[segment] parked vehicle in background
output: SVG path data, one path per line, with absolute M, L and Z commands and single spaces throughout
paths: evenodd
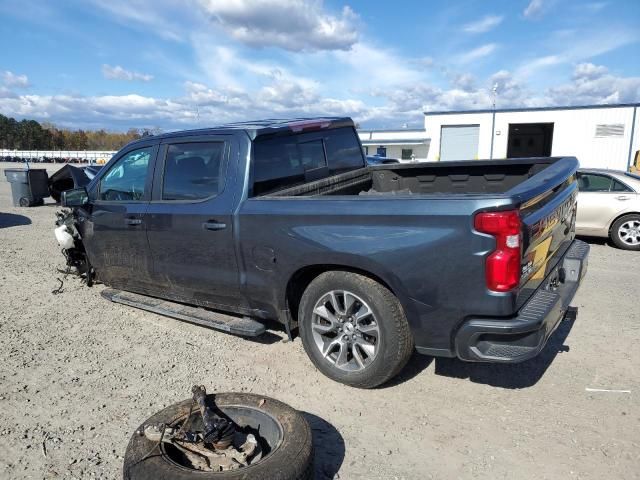
M 366 161 L 368 165 L 375 165 L 392 164 L 396 164 L 401 162 L 397 159 L 387 157 L 383 157 L 374 155 L 367 155 L 366 157 Z
M 305 350 L 317 368 L 335 381 L 363 388 L 378 386 L 398 374 L 413 352 L 487 362 L 519 362 L 536 356 L 559 324 L 586 271 L 589 245 L 574 239 L 578 162 L 574 157 L 507 160 L 368 165 L 351 118 L 322 118 L 238 123 L 213 128 L 151 136 L 132 143 L 117 153 L 86 187 L 63 192 L 63 205 L 76 208 L 72 216 L 62 216 L 56 234 L 70 264 L 114 288 L 101 292 L 111 300 L 242 335 L 258 335 L 264 332 L 263 320 L 279 320 L 290 333 L 298 326 Z
M 619 248 L 630 250 L 640 250 L 640 176 L 636 174 L 620 171 L 593 169 L 581 169 L 578 173 L 578 204 L 576 224 L 576 233 L 580 235 L 607 237 Z

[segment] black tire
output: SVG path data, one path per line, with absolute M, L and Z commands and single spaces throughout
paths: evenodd
M 21 197 L 19 200 L 19 205 L 22 207 L 29 207 L 32 205 L 30 199 L 26 197 Z
M 264 458 L 257 463 L 234 471 L 212 472 L 195 471 L 178 465 L 168 458 L 164 450 L 156 447 L 156 443 L 149 440 L 144 436 L 134 433 L 127 448 L 124 461 L 123 476 L 125 480 L 304 480 L 314 479 L 313 450 L 311 429 L 303 415 L 291 407 L 279 401 L 259 395 L 240 393 L 221 393 L 215 395 L 215 405 L 224 412 L 226 407 L 240 407 L 253 409 L 268 415 L 279 425 L 281 437 L 280 444 Z M 170 406 L 152 416 L 140 426 L 162 423 L 171 426 L 188 415 L 192 400 L 190 399 Z
M 614 222 L 611 227 L 610 233 L 610 237 L 613 243 L 619 248 L 627 250 L 640 251 L 640 243 L 630 244 L 622 238 L 620 231 L 620 227 L 625 224 L 629 222 L 638 222 L 637 225 L 640 225 L 640 214 L 629 214 L 621 217 Z
M 386 382 L 399 373 L 408 361 L 414 350 L 413 338 L 403 309 L 399 301 L 391 291 L 371 278 L 350 272 L 340 271 L 332 271 L 321 274 L 311 282 L 305 291 L 300 302 L 298 318 L 301 338 L 306 352 L 313 363 L 323 374 L 340 383 L 359 388 L 374 388 Z M 372 311 L 380 332 L 377 347 L 377 352 L 370 363 L 359 371 L 344 371 L 325 358 L 313 339 L 312 324 L 313 310 L 319 300 L 332 290 L 343 290 L 351 292 L 366 302 Z

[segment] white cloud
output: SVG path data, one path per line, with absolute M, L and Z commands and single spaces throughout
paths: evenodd
M 458 62 L 463 64 L 470 63 L 490 55 L 497 49 L 498 45 L 494 43 L 489 43 L 476 48 L 469 51 L 465 53 L 458 55 L 457 60 Z
M 29 86 L 29 81 L 27 75 L 21 74 L 23 75 L 15 74 L 10 71 L 4 71 L 1 76 L 3 84 L 7 87 L 10 88 L 14 87 L 25 88 Z
M 239 86 L 227 87 L 213 87 L 200 82 L 185 81 L 183 95 L 173 98 L 161 98 L 136 94 L 95 96 L 67 95 L 19 95 L 4 87 L 0 87 L 0 112 L 10 116 L 52 121 L 58 124 L 72 127 L 97 128 L 162 127 L 166 129 L 181 129 L 255 118 L 338 115 L 352 116 L 355 121 L 369 125 L 393 127 L 406 123 L 419 126 L 423 120 L 422 111 L 437 110 L 478 109 L 490 107 L 492 102 L 492 85 L 498 84 L 497 107 L 510 107 L 635 102 L 640 101 L 640 77 L 620 77 L 611 73 L 605 67 L 589 63 L 576 64 L 572 79 L 559 86 L 536 92 L 508 71 L 502 69 L 480 83 L 465 73 L 451 78 L 450 88 L 439 87 L 422 80 L 381 86 L 364 94 L 346 94 L 345 98 L 337 98 L 323 91 L 322 85 L 309 83 L 304 79 L 298 80 L 286 73 L 267 78 L 260 88 L 245 89 Z
M 462 29 L 464 32 L 473 34 L 484 33 L 498 26 L 503 20 L 505 16 L 499 15 L 487 15 L 476 21 L 464 25 Z
M 232 38 L 252 47 L 279 47 L 290 51 L 349 50 L 358 40 L 358 32 L 356 26 L 357 16 L 350 7 L 345 6 L 339 15 L 330 14 L 324 9 L 323 0 L 198 0 L 199 4 L 205 13 L 209 15 L 212 21 L 226 31 Z
M 627 45 L 637 42 L 640 37 L 637 33 L 623 28 L 612 28 L 608 30 L 594 32 L 588 35 L 575 31 L 558 31 L 551 35 L 552 41 L 550 45 L 556 47 L 557 44 L 564 45 L 564 49 L 551 54 L 525 60 L 521 66 L 516 69 L 516 76 L 524 78 L 545 74 L 547 69 L 561 65 L 569 65 L 583 62 L 605 54 Z
M 547 92 L 548 102 L 555 104 L 600 104 L 636 102 L 640 101 L 640 77 L 619 77 L 610 73 L 606 67 L 595 65 L 591 63 L 584 63 L 576 65 L 572 79 L 570 83 L 551 88 Z
M 189 8 L 184 8 L 186 3 L 167 0 L 90 0 L 92 4 L 107 13 L 114 19 L 125 26 L 140 25 L 144 27 L 146 32 L 167 39 L 179 42 L 183 40 L 182 30 L 174 20 L 185 12 L 190 12 Z
M 525 9 L 523 13 L 524 17 L 532 19 L 541 17 L 546 9 L 545 0 L 531 0 L 527 7 Z
M 102 72 L 105 78 L 114 80 L 137 81 L 149 82 L 154 78 L 153 75 L 140 73 L 132 71 L 127 70 L 120 66 L 111 66 L 107 64 L 102 64 Z

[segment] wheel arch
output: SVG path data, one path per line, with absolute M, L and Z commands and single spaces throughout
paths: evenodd
M 365 276 L 381 284 L 395 295 L 406 310 L 405 303 L 402 298 L 403 296 L 397 284 L 394 286 L 392 281 L 390 281 L 378 272 L 374 272 L 370 270 L 345 264 L 313 264 L 302 267 L 297 270 L 289 277 L 285 290 L 285 301 L 291 317 L 292 321 L 297 322 L 298 318 L 298 310 L 301 298 L 305 290 L 313 280 L 323 273 L 331 271 L 340 271 L 349 272 Z
M 609 224 L 608 231 L 608 235 L 610 238 L 612 231 L 613 225 L 620 219 L 626 216 L 633 215 L 640 215 L 640 211 L 628 211 L 618 215 L 611 220 Z

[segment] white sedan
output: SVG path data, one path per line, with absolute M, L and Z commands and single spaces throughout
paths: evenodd
M 576 224 L 576 233 L 580 235 L 607 237 L 619 248 L 630 250 L 640 250 L 640 176 L 628 172 L 594 169 L 581 169 L 578 173 L 578 184 L 579 188 Z

